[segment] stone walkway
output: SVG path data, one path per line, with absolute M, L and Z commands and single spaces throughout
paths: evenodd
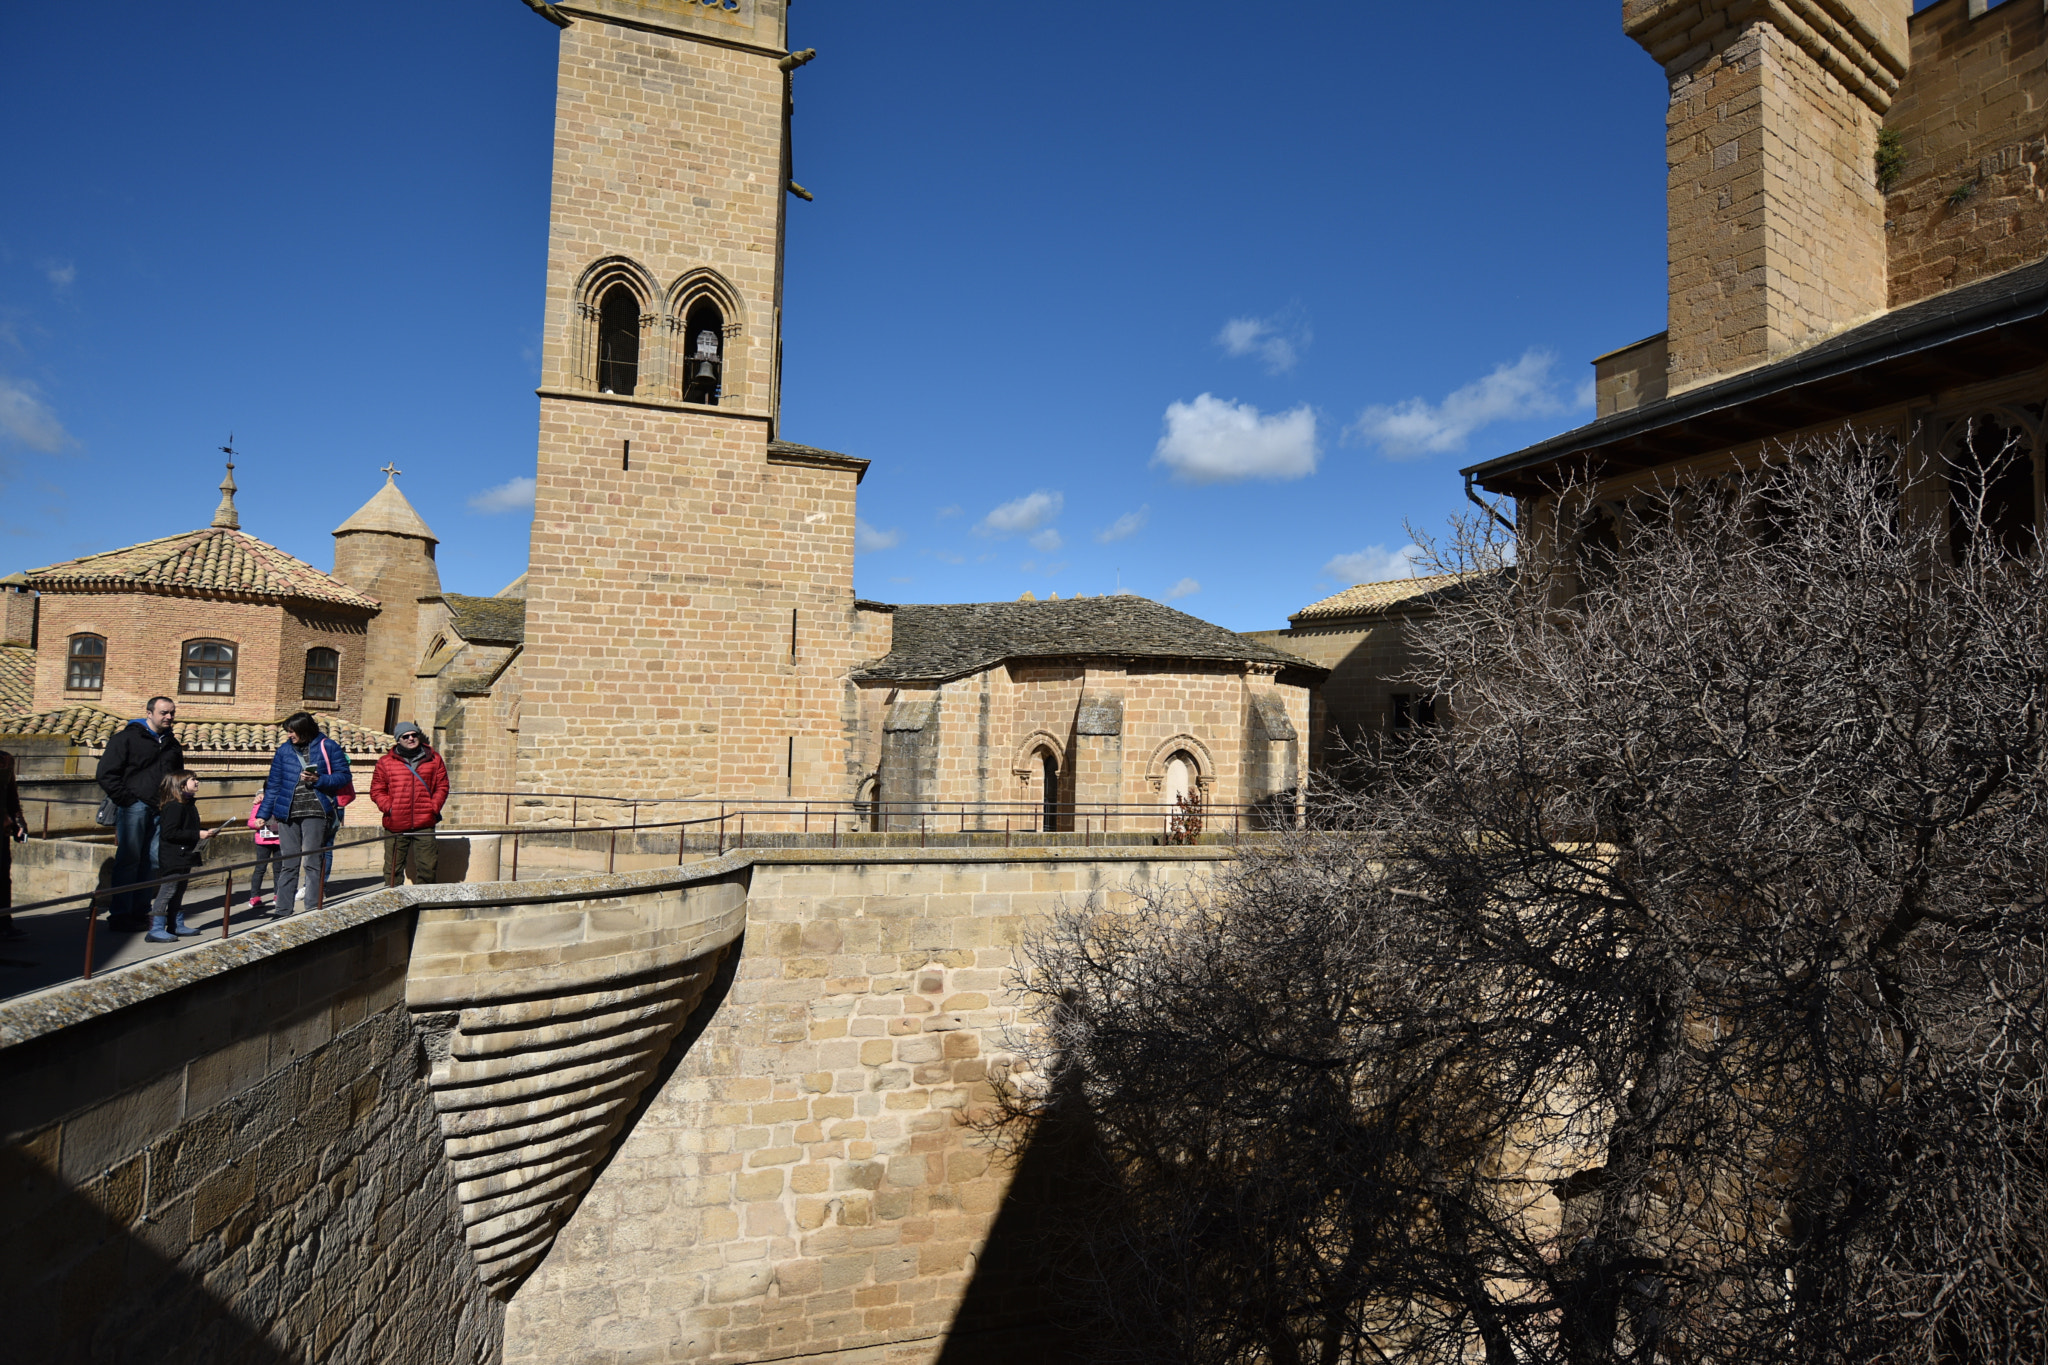
M 0 942 L 0 998 L 18 996 L 79 977 L 83 964 L 86 920 L 83 908 L 73 906 L 15 915 L 14 924 L 28 934 L 24 939 Z M 220 891 L 217 885 L 187 895 L 186 922 L 207 932 L 174 944 L 147 943 L 142 932 L 110 931 L 102 914 L 94 932 L 95 975 L 205 942 L 219 940 L 222 917 Z M 381 876 L 336 876 L 329 884 L 329 903 L 383 886 Z M 231 928 L 234 935 L 271 922 L 261 915 L 248 914 L 245 884 L 238 892 Z

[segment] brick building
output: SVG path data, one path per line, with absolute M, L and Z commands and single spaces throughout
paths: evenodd
M 1940 519 L 1955 479 L 1989 477 L 2001 534 L 2020 540 L 2044 527 L 2042 428 L 2048 401 L 2048 99 L 2048 15 L 2040 4 L 1945 0 L 1912 14 L 1910 0 L 1838 0 L 1813 6 L 1774 0 L 1628 0 L 1623 25 L 1665 67 L 1672 94 L 1667 117 L 1670 289 L 1666 332 L 1596 359 L 1597 418 L 1586 426 L 1464 471 L 1469 481 L 1516 500 L 1525 552 L 1611 534 L 1644 493 L 1675 473 L 1709 475 L 1801 439 L 1850 429 L 1896 443 L 1904 498 L 1913 514 Z M 1583 525 L 1558 525 L 1555 488 L 1568 477 L 1591 477 L 1599 500 Z M 1960 467 L 1996 459 L 1998 468 L 1971 472 Z
M 417 601 L 405 601 L 394 611 L 365 589 L 372 584 L 411 586 L 419 576 L 390 568 L 417 563 L 422 534 L 431 577 L 431 537 L 391 482 L 337 532 L 337 574 L 324 572 L 241 530 L 231 464 L 210 526 L 30 571 L 6 583 L 10 643 L 0 646 L 0 742 L 25 757 L 25 771 L 37 776 L 90 775 L 92 759 L 116 729 L 156 695 L 173 696 L 179 707 L 177 731 L 190 759 L 217 776 L 259 770 L 279 742 L 277 723 L 292 712 L 307 710 L 352 754 L 373 755 L 387 746 L 386 729 L 361 723 L 366 709 L 395 724 L 383 697 L 366 699 L 366 681 L 387 686 L 378 662 L 392 656 L 406 659 L 404 696 L 409 704 Z
M 1000 809 L 963 816 L 969 828 L 1063 829 L 1150 830 L 1181 795 L 1198 795 L 1207 806 L 1260 806 L 1268 817 L 1285 818 L 1298 802 L 1306 769 L 1312 690 L 1325 671 L 1300 657 L 1137 596 L 1111 596 L 1060 601 L 901 606 L 860 603 L 869 639 L 886 651 L 853 673 L 855 732 L 849 745 L 850 779 L 882 828 L 917 828 L 921 819 L 944 818 L 948 803 L 1004 803 Z

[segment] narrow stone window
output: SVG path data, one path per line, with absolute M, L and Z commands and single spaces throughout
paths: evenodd
M 1189 796 L 1194 789 L 1198 769 L 1192 757 L 1184 751 L 1176 751 L 1167 761 L 1165 768 L 1164 794 L 1168 805 L 1174 806 Z
M 325 648 L 312 648 L 306 654 L 302 695 L 305 700 L 335 701 L 338 693 L 339 655 L 336 650 Z
M 194 640 L 184 644 L 179 688 L 180 694 L 234 696 L 236 689 L 236 644 L 217 640 Z
M 73 691 L 102 691 L 104 684 L 104 672 L 106 645 L 104 638 L 93 634 L 77 634 L 69 638 L 66 689 Z
M 1403 693 L 1392 694 L 1392 729 L 1402 731 L 1412 728 L 1415 718 L 1412 695 Z
M 633 292 L 625 284 L 614 284 L 602 297 L 599 312 L 599 388 L 604 394 L 634 395 L 638 377 L 640 341 L 640 304 Z
M 685 401 L 713 405 L 718 403 L 723 390 L 724 318 L 717 306 L 708 298 L 700 298 L 689 309 L 683 330 L 684 350 Z
M 1059 774 L 1057 761 L 1050 751 L 1040 750 L 1040 761 L 1042 784 L 1042 830 L 1046 832 L 1056 831 L 1059 823 Z
M 399 720 L 401 704 L 401 698 L 391 695 L 387 699 L 384 716 L 383 732 L 387 734 L 394 733 Z

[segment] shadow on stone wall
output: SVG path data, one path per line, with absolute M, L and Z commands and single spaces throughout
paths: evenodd
M 104 1183 L 102 1204 L 72 1188 L 16 1148 L 0 1146 L 0 1203 L 29 1217 L 0 1245 L 0 1316 L 5 1318 L 6 1358 L 55 1365 L 77 1362 L 206 1362 L 210 1365 L 283 1365 L 300 1360 L 299 1353 L 279 1348 L 207 1290 L 200 1269 L 184 1270 L 126 1226 L 140 1212 L 142 1174 L 139 1160 Z M 69 1259 L 78 1272 L 61 1278 L 59 1292 L 49 1292 L 50 1268 Z
M 1100 1217 L 1099 1193 L 1112 1178 L 1100 1152 L 1092 1118 L 1077 1096 L 1060 1096 L 1032 1133 L 937 1360 L 937 1365 L 1081 1365 L 1103 1358 L 1094 1345 L 1102 1338 L 1095 1326 L 1095 1296 L 1070 1259 L 1083 1231 Z

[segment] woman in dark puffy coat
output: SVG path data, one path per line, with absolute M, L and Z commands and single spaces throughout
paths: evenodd
M 319 906 L 324 889 L 324 853 L 329 831 L 340 823 L 342 809 L 355 795 L 347 757 L 339 745 L 322 734 L 310 713 L 298 712 L 283 721 L 285 739 L 274 755 L 259 813 L 270 830 L 280 836 L 281 861 L 276 879 L 276 900 L 269 916 L 280 919 L 292 913 L 303 866 L 309 890 L 308 905 Z

